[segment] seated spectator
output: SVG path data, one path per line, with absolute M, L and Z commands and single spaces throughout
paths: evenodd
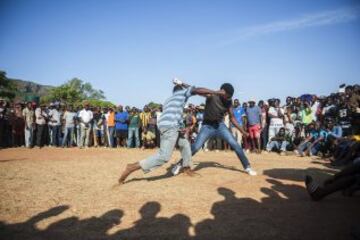
M 320 151 L 321 147 L 321 142 L 325 141 L 327 137 L 327 135 L 326 131 L 322 130 L 319 122 L 316 122 L 316 124 L 312 123 L 308 125 L 309 132 L 309 136 L 299 145 L 297 150 L 296 153 L 301 156 L 308 155 L 310 156 L 315 155 Z
M 155 139 L 156 141 L 156 137 L 154 133 L 150 131 L 145 127 L 143 128 L 142 137 L 142 142 L 143 144 L 142 149 L 150 149 L 155 148 L 156 144 Z
M 280 155 L 285 155 L 286 150 L 290 143 L 287 141 L 285 133 L 285 128 L 281 128 L 276 136 L 271 138 L 267 145 L 266 150 L 268 152 L 275 151 L 279 152 L 280 150 Z

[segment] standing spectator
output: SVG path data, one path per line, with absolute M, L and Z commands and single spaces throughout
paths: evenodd
M 49 112 L 49 128 L 51 132 L 51 145 L 56 147 L 60 146 L 60 142 L 61 124 L 61 118 L 59 110 L 59 105 L 53 105 L 52 109 Z
M 20 103 L 16 103 L 15 106 L 14 111 L 12 112 L 10 120 L 12 133 L 12 146 L 17 147 L 23 146 L 24 142 L 24 134 L 25 122 L 22 114 L 21 105 Z
M 352 135 L 352 131 L 351 120 L 352 122 L 351 115 L 351 111 L 346 99 L 345 96 L 340 96 L 339 101 L 339 105 L 337 109 L 337 117 L 339 124 L 341 127 L 343 132 L 343 136 L 348 136 Z
M 275 137 L 279 130 L 284 127 L 284 123 L 283 119 L 284 115 L 284 111 L 280 106 L 280 101 L 279 99 L 275 99 L 272 103 L 271 107 L 269 109 L 268 114 L 270 119 L 269 132 L 269 140 L 274 137 Z
M 64 128 L 64 134 L 62 142 L 62 147 L 65 147 L 66 145 L 71 147 L 73 146 L 74 138 L 74 132 L 75 124 L 76 114 L 73 110 L 72 106 L 68 106 L 67 105 L 66 110 L 63 116 L 63 120 L 65 121 Z M 70 137 L 70 142 L 69 140 Z M 69 145 L 68 143 L 69 141 Z
M 36 141 L 37 147 L 43 147 L 43 146 L 45 142 L 45 137 L 46 131 L 45 133 L 45 128 L 47 128 L 47 122 L 48 116 L 46 112 L 46 106 L 43 104 L 39 106 L 41 107 L 36 108 L 35 113 L 36 121 L 36 130 L 37 128 Z
M 106 123 L 106 129 L 108 140 L 108 144 L 110 148 L 113 148 L 115 146 L 114 142 L 115 124 L 115 113 L 113 108 L 111 106 L 108 111 L 105 115 Z
M 255 151 L 257 147 L 257 153 L 261 153 L 260 133 L 261 131 L 261 109 L 257 106 L 255 105 L 256 101 L 252 98 L 249 102 L 249 106 L 245 111 L 247 119 L 248 127 L 248 131 L 250 136 L 252 148 Z
M 239 126 L 243 126 L 243 119 L 246 115 L 244 110 L 240 104 L 239 100 L 237 99 L 235 99 L 233 103 L 233 114 Z M 236 128 L 232 123 L 231 126 L 231 131 L 240 146 L 242 145 L 242 138 L 243 136 L 240 130 Z
M 314 122 L 318 121 L 319 114 L 321 113 L 320 104 L 320 103 L 316 95 L 313 95 L 312 100 L 311 110 L 312 114 L 312 121 L 314 121 Z
M 94 109 L 93 116 L 93 120 L 92 125 L 93 133 L 94 147 L 97 147 L 101 145 L 101 141 L 102 135 L 103 135 L 101 130 L 103 123 L 104 117 L 101 112 L 99 107 L 95 107 Z M 100 142 L 99 140 L 100 138 Z
M 23 109 L 22 114 L 24 118 L 25 124 L 25 145 L 27 148 L 31 148 L 33 143 L 33 135 L 35 128 L 35 113 L 32 104 L 32 102 L 27 102 L 26 107 Z
M 128 138 L 128 142 L 127 144 L 128 148 L 129 148 L 133 147 L 133 143 L 135 139 L 135 147 L 137 148 L 141 147 L 140 146 L 139 129 L 141 125 L 139 114 L 136 108 L 134 107 L 131 112 L 130 116 L 129 117 Z
M 300 113 L 302 124 L 305 128 L 305 135 L 307 136 L 309 132 L 308 125 L 313 122 L 313 117 L 312 110 L 311 110 L 309 102 L 305 101 L 300 112 Z
M 268 141 L 268 120 L 267 122 L 268 116 L 268 104 L 262 100 L 261 99 L 258 103 L 259 108 L 260 106 L 261 112 L 261 128 L 262 130 L 260 135 L 261 139 L 261 143 L 262 149 L 264 149 L 265 151 Z
M 151 117 L 151 113 L 150 109 L 146 104 L 143 109 L 143 112 L 140 113 L 141 125 L 142 128 L 147 127 Z
M 89 104 L 85 102 L 84 107 L 79 113 L 79 117 L 81 132 L 80 144 L 80 148 L 87 147 L 89 147 L 90 136 L 91 130 L 91 122 L 93 118 L 93 114 L 91 110 L 89 108 Z
M 118 108 L 118 112 L 116 113 L 115 118 L 116 126 L 115 124 L 116 129 L 117 145 L 118 147 L 123 146 L 121 147 L 126 147 L 127 145 L 128 130 L 128 126 L 129 116 L 128 111 L 123 111 L 123 107 L 120 105 Z
M 75 127 L 76 140 L 76 144 L 79 148 L 81 145 L 80 146 L 81 141 L 81 131 L 80 120 L 79 115 L 81 110 L 79 106 L 76 109 Z

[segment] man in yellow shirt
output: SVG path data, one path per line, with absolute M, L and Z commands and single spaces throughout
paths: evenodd
M 142 111 L 140 114 L 141 125 L 142 129 L 146 127 L 148 127 L 149 122 L 151 117 L 151 113 L 150 109 L 146 104 L 143 109 L 143 113 Z

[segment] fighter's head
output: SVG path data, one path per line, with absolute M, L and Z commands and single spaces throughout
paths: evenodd
M 234 89 L 232 85 L 229 83 L 225 83 L 221 85 L 220 89 L 225 91 L 226 95 L 227 100 L 228 99 L 231 99 L 234 93 Z
M 175 93 L 176 92 L 184 89 L 182 85 L 175 85 L 173 89 L 173 93 Z

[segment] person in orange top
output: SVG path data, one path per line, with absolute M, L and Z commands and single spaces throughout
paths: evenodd
M 115 113 L 112 107 L 110 107 L 108 113 L 105 115 L 107 124 L 107 132 L 109 147 L 114 147 L 114 140 L 115 122 Z

